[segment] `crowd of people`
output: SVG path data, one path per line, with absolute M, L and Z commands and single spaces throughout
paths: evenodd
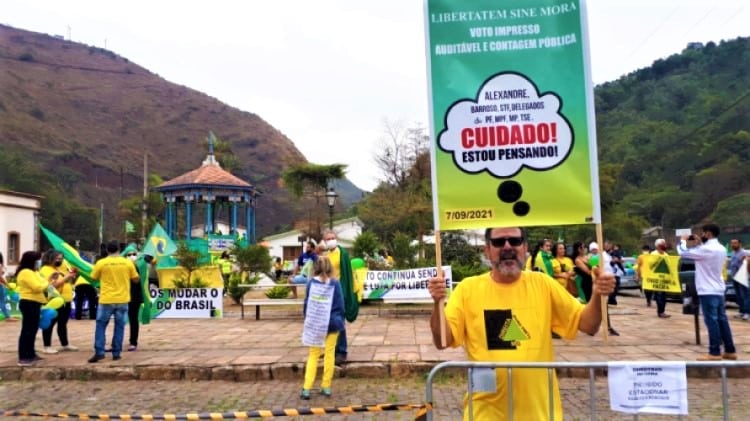
M 143 301 L 142 280 L 147 280 L 149 256 L 139 255 L 134 247 L 127 248 L 122 255 L 120 243 L 112 241 L 103 246 L 106 253 L 95 262 L 90 278 L 99 282 L 98 290 L 64 259 L 63 253 L 53 249 L 44 252 L 26 251 L 22 255 L 14 276 L 18 292 L 18 309 L 21 314 L 21 325 L 18 344 L 18 365 L 24 367 L 32 366 L 43 358 L 39 354 L 55 354 L 62 352 L 79 351 L 78 347 L 70 343 L 68 336 L 68 325 L 75 300 L 75 319 L 82 320 L 84 304 L 88 300 L 89 319 L 96 320 L 93 342 L 94 353 L 87 362 L 94 363 L 105 358 L 105 352 L 111 352 L 113 360 L 119 360 L 123 349 L 124 327 L 127 322 L 130 326 L 129 351 L 137 350 L 139 330 L 138 312 Z M 110 318 L 114 318 L 115 325 L 110 346 L 106 347 L 106 331 Z M 39 353 L 36 348 L 36 338 L 41 326 L 43 347 Z M 3 275 L 2 260 L 0 256 L 0 281 L 4 292 L 7 281 Z M 51 320 L 45 321 L 42 312 L 53 310 Z M 61 347 L 53 347 L 53 336 L 56 331 Z M 137 270 L 135 265 L 138 258 L 147 263 Z M 7 311 L 4 299 L 0 303 L 3 310 Z M 18 320 L 7 313 L 6 320 Z
M 498 227 L 486 229 L 484 255 L 490 266 L 489 272 L 462 279 L 443 307 L 446 296 L 445 278 L 431 278 L 427 287 L 435 304 L 430 322 L 434 343 L 437 348 L 464 346 L 470 361 L 553 361 L 552 337 L 574 339 L 578 331 L 593 335 L 603 322 L 601 306 L 617 304 L 618 273 L 624 273 L 623 253 L 618 245 L 605 241 L 602 248 L 595 242 L 576 242 L 569 246 L 543 239 L 529 253 L 526 232 L 522 227 Z M 300 398 L 309 400 L 316 377 L 319 357 L 323 354 L 323 375 L 319 390 L 326 396 L 332 396 L 333 367 L 347 362 L 347 324 L 356 321 L 359 305 L 353 287 L 351 260 L 347 250 L 339 245 L 334 231 L 326 231 L 320 243 L 308 242 L 296 262 L 290 281 L 294 285 L 305 285 L 303 341 L 310 346 Z M 71 314 L 74 284 L 77 301 L 79 275 L 67 265 L 61 252 L 50 250 L 42 254 L 34 251 L 24 252 L 15 275 L 20 293 L 19 307 L 22 317 L 18 347 L 19 365 L 28 366 L 41 359 L 34 347 L 42 308 L 48 301 L 51 289 L 63 300 L 56 317 L 42 332 L 44 354 L 78 350 L 67 338 L 67 324 Z M 94 355 L 87 361 L 94 363 L 105 358 L 105 352 L 111 352 L 114 361 L 121 358 L 125 321 L 130 319 L 131 331 L 129 352 L 138 349 L 138 310 L 143 299 L 139 283 L 145 276 L 135 262 L 139 257 L 135 248 L 122 253 L 117 241 L 106 244 L 106 255 L 96 261 L 90 278 L 100 281 L 98 298 L 93 305 L 95 309 Z M 727 251 L 718 241 L 719 227 L 713 224 L 703 225 L 701 237 L 684 236 L 675 249 L 679 255 L 694 262 L 696 269 L 695 281 L 709 340 L 708 353 L 697 359 L 705 361 L 738 359 L 724 305 L 725 280 L 722 274 Z M 513 407 L 525 414 L 537 414 L 541 419 L 551 398 L 554 403 L 555 418 L 562 417 L 556 378 L 550 397 L 546 377 L 529 369 L 513 373 Z M 501 419 L 506 415 L 508 374 L 502 370 L 493 373 L 497 385 L 496 392 L 476 395 L 473 399 L 474 416 L 483 419 Z M 642 280 L 649 255 L 667 255 L 668 245 L 664 239 L 656 239 L 653 250 L 645 244 L 637 261 L 636 279 Z M 750 255 L 738 239 L 733 239 L 727 273 L 732 279 Z M 736 284 L 741 320 L 750 320 L 750 293 L 742 281 Z M 646 290 L 646 305 L 656 302 L 657 318 L 668 318 L 665 292 Z M 110 349 L 106 348 L 106 330 L 110 319 L 114 319 L 114 332 Z M 56 349 L 51 346 L 55 328 L 61 347 Z M 608 333 L 618 336 L 606 314 Z M 7 282 L 0 269 L 0 285 Z M 140 256 L 146 263 L 146 280 L 148 256 Z M 281 262 L 277 260 L 273 268 L 277 271 Z
M 518 226 L 486 229 L 484 253 L 490 264 L 490 272 L 463 279 L 454 290 L 443 307 L 446 296 L 446 281 L 442 278 L 430 279 L 429 288 L 434 304 L 430 322 L 434 344 L 438 349 L 463 346 L 470 361 L 521 362 L 545 362 L 553 360 L 554 355 L 550 332 L 566 339 L 573 339 L 578 331 L 593 335 L 603 322 L 600 308 L 605 303 L 616 304 L 617 279 L 615 275 L 622 263 L 622 252 L 608 241 L 601 252 L 597 243 L 573 243 L 571 256 L 565 256 L 565 245 L 543 240 L 528 254 L 526 231 Z M 683 236 L 677 248 L 679 257 L 692 260 L 696 267 L 695 282 L 709 339 L 708 353 L 699 357 L 698 361 L 737 360 L 737 355 L 725 309 L 725 280 L 721 274 L 726 260 L 726 249 L 718 241 L 719 227 L 713 223 L 702 226 L 701 236 Z M 476 376 L 490 376 L 493 390 L 482 390 L 465 400 L 464 419 L 468 417 L 468 399 L 472 399 L 473 419 L 506 419 L 511 404 L 514 411 L 530 419 L 563 419 L 557 380 L 553 371 L 553 388 L 549 388 L 546 370 L 522 369 L 513 371 L 511 380 L 507 370 L 491 370 L 487 374 L 475 368 Z M 732 255 L 729 267 L 729 276 L 734 277 L 749 254 L 742 249 L 740 240 L 732 240 Z M 638 262 L 641 270 L 649 254 L 664 255 L 667 249 L 666 240 L 657 239 L 653 253 L 646 245 Z M 739 285 L 745 289 L 738 293 L 741 320 L 750 319 L 746 286 Z M 666 318 L 664 293 L 656 292 L 648 298 L 649 305 L 652 298 L 657 302 L 657 317 Z M 553 414 L 548 413 L 549 402 L 553 402 Z M 512 380 L 513 396 L 507 395 Z

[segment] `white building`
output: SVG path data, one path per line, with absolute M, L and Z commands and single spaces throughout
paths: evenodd
M 19 261 L 23 252 L 31 250 L 40 250 L 38 227 L 42 196 L 4 190 L 0 190 L 0 251 L 3 255 L 7 274 L 14 274 Z
M 260 243 L 269 248 L 270 255 L 274 257 L 280 257 L 285 261 L 295 261 L 301 253 L 303 249 L 303 244 L 300 240 L 304 233 L 299 230 L 292 230 L 286 232 L 264 237 Z M 356 238 L 361 234 L 364 224 L 358 217 L 353 217 L 333 222 L 333 231 L 336 233 L 339 245 L 351 251 Z

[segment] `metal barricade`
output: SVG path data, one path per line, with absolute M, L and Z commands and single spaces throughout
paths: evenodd
M 550 420 L 555 420 L 554 403 L 554 389 L 553 374 L 555 369 L 588 369 L 589 387 L 590 420 L 596 420 L 595 369 L 608 369 L 609 362 L 486 362 L 448 361 L 439 364 L 432 368 L 427 377 L 425 389 L 426 402 L 430 404 L 435 408 L 440 405 L 433 402 L 433 380 L 439 371 L 448 368 L 467 368 L 467 391 L 469 396 L 473 395 L 472 380 L 473 370 L 481 368 L 504 368 L 508 370 L 508 415 L 510 420 L 514 420 L 512 372 L 515 369 L 547 369 L 549 403 L 548 410 Z M 686 370 L 694 367 L 719 368 L 721 374 L 723 417 L 725 421 L 729 420 L 728 388 L 727 379 L 727 368 L 739 368 L 750 367 L 750 361 L 685 361 Z M 651 363 L 655 365 L 669 363 L 665 361 L 619 361 L 627 363 Z M 473 421 L 473 399 L 468 399 L 468 407 L 469 419 Z M 427 420 L 432 421 L 433 410 L 427 413 Z M 638 414 L 634 414 L 633 419 L 638 420 Z M 683 420 L 682 415 L 677 418 Z

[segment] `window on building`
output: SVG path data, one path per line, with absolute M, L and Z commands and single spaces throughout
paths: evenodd
M 10 232 L 8 235 L 8 248 L 7 252 L 6 263 L 10 265 L 15 265 L 19 263 L 20 259 L 20 234 L 17 232 Z

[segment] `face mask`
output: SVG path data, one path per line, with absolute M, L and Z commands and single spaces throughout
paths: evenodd
M 62 262 L 60 261 L 58 262 L 57 260 L 55 263 L 54 261 L 54 266 L 57 267 L 61 266 L 62 264 Z
M 137 260 L 137 256 L 135 255 L 130 255 L 132 256 L 128 256 L 128 260 L 129 259 L 134 262 Z
M 329 250 L 331 250 L 337 247 L 337 241 L 336 239 L 332 239 L 330 240 L 326 240 L 326 245 Z
M 41 260 L 37 260 L 35 263 L 35 269 L 38 270 L 41 268 Z

